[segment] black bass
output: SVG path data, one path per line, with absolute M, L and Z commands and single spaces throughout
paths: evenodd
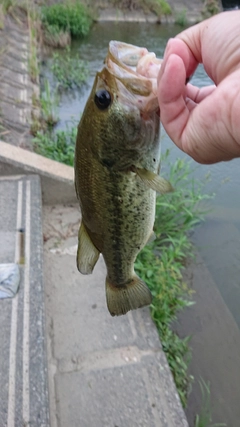
M 146 49 L 120 42 L 112 41 L 102 70 L 97 73 L 92 90 L 83 113 L 78 129 L 75 157 L 75 186 L 82 214 L 82 220 L 79 232 L 77 259 L 77 267 L 82 274 L 91 274 L 101 252 L 107 268 L 106 289 L 107 306 L 112 316 L 124 314 L 131 310 L 150 304 L 152 299 L 150 291 L 145 283 L 134 273 L 134 262 L 141 249 L 152 239 L 155 214 L 156 191 L 162 193 L 172 190 L 171 185 L 159 176 L 160 164 L 160 122 L 157 98 L 157 76 L 161 61 Z

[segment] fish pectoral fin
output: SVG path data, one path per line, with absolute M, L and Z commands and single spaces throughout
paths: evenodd
M 92 242 L 84 225 L 82 221 L 79 231 L 78 238 L 77 262 L 77 267 L 79 271 L 83 274 L 91 274 L 96 263 L 99 257 L 100 252 L 98 250 L 94 245 Z
M 146 184 L 152 189 L 159 193 L 163 194 L 166 193 L 173 191 L 173 188 L 171 184 L 166 180 L 153 172 L 150 171 L 146 169 L 143 169 L 134 167 L 133 170 L 141 179 Z
M 125 314 L 129 311 L 135 309 L 151 304 L 152 298 L 151 292 L 145 283 L 136 274 L 130 282 L 123 286 L 116 286 L 110 283 L 108 277 L 106 280 L 106 295 L 108 310 L 112 316 Z
M 156 235 L 154 231 L 152 231 L 146 243 L 146 245 L 151 243 L 156 239 Z

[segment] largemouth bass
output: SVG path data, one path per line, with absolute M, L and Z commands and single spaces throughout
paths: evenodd
M 97 73 L 92 90 L 83 113 L 78 129 L 75 157 L 75 186 L 82 214 L 82 220 L 79 232 L 77 258 L 77 267 L 82 274 L 91 274 L 101 252 L 107 268 L 106 289 L 107 306 L 112 316 L 124 314 L 131 310 L 150 304 L 152 299 L 151 292 L 145 283 L 134 273 L 134 263 L 137 255 L 152 237 L 155 214 L 156 191 L 161 193 L 171 191 L 171 185 L 159 176 L 160 164 L 160 122 L 157 98 L 157 76 L 161 61 L 146 49 L 119 42 L 111 41 L 103 69 Z

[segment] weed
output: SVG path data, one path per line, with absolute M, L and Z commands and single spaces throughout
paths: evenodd
M 32 97 L 32 106 L 36 108 L 39 108 L 40 106 L 39 98 L 38 93 L 37 93 L 34 91 L 33 90 Z
M 201 388 L 202 400 L 202 409 L 200 415 L 196 415 L 194 427 L 226 427 L 226 423 L 216 423 L 212 424 L 211 407 L 211 401 L 210 384 L 201 379 L 199 382 L 200 390 Z
M 201 12 L 203 19 L 206 19 L 218 13 L 219 13 L 219 4 L 217 0 L 205 0 L 204 3 L 203 8 Z
M 45 24 L 43 34 L 43 39 L 45 44 L 55 48 L 66 48 L 71 42 L 71 37 L 69 32 L 67 31 L 59 30 L 59 28 L 55 25 L 53 25 Z
M 203 219 L 204 211 L 200 203 L 211 196 L 202 194 L 203 184 L 196 184 L 191 176 L 192 172 L 190 163 L 182 159 L 178 159 L 170 168 L 170 182 L 175 186 L 175 192 L 157 197 L 155 227 L 156 240 L 144 248 L 139 255 L 136 262 L 136 270 L 142 279 L 146 281 L 153 295 L 153 301 L 151 307 L 151 313 L 158 329 L 161 341 L 183 405 L 185 408 L 192 378 L 186 373 L 191 355 L 189 347 L 189 338 L 181 339 L 170 329 L 171 324 L 176 318 L 178 311 L 192 304 L 190 291 L 183 281 L 182 272 L 187 259 L 193 254 L 192 245 L 189 238 L 190 231 Z M 164 161 L 167 162 L 168 152 Z
M 17 3 L 16 0 L 2 0 L 0 1 L 4 14 L 8 13 L 11 8 L 16 6 Z
M 44 82 L 44 90 L 41 95 L 40 100 L 40 102 L 42 118 L 47 125 L 49 127 L 53 127 L 58 122 L 59 118 L 57 113 L 57 109 L 59 104 L 59 96 L 56 90 L 53 94 L 50 87 L 49 81 L 45 79 Z
M 35 118 L 32 112 L 32 117 L 30 131 L 31 135 L 35 136 L 41 131 L 42 127 L 41 120 L 40 122 L 39 118 Z
M 4 16 L 3 6 L 4 5 L 0 4 L 0 29 L 1 31 L 4 27 L 4 21 L 5 17 Z
M 74 86 L 80 87 L 86 80 L 88 76 L 88 70 L 86 61 L 81 60 L 76 56 L 72 58 L 70 48 L 68 47 L 64 55 L 56 52 L 53 55 L 53 61 L 51 66 L 51 70 L 53 73 L 58 83 L 60 88 L 71 88 Z
M 74 156 L 75 144 L 77 133 L 77 126 L 74 126 L 64 131 L 60 130 L 54 133 L 49 131 L 48 133 L 37 132 L 36 136 L 33 140 L 35 151 L 40 154 L 44 156 L 71 166 L 73 166 L 74 160 Z
M 29 72 L 31 79 L 33 83 L 37 83 L 39 74 L 38 58 L 37 51 L 38 47 L 37 44 L 37 28 L 36 24 L 37 20 L 37 13 L 35 8 L 34 5 L 29 6 L 29 0 L 27 0 L 27 16 L 29 32 L 29 40 L 30 47 L 29 51 L 28 64 Z
M 16 0 L 0 0 L 0 30 L 4 29 L 5 15 L 10 12 L 12 8 L 16 6 Z
M 65 3 L 59 3 L 48 6 L 42 7 L 42 21 L 44 25 L 54 26 L 56 28 L 60 31 L 69 32 L 74 37 L 82 37 L 87 35 L 90 29 L 91 24 L 92 20 L 86 8 L 79 1 L 73 2 L 68 1 Z
M 32 24 L 31 23 L 29 27 L 30 43 L 30 49 L 29 53 L 28 66 L 31 79 L 33 83 L 37 83 L 39 74 L 38 58 L 37 53 L 37 39 L 36 30 Z
M 183 9 L 179 12 L 176 14 L 175 19 L 175 24 L 180 26 L 182 27 L 186 27 L 188 24 L 186 13 L 187 13 L 187 9 L 185 8 Z

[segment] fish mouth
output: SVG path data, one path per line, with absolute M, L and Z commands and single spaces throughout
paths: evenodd
M 147 118 L 154 112 L 159 114 L 159 108 L 157 96 L 157 77 L 161 66 L 162 60 L 157 58 L 153 52 L 149 52 L 146 48 L 133 45 L 117 41 L 111 41 L 109 44 L 108 54 L 106 58 L 104 68 L 102 72 L 106 71 L 109 75 L 110 82 L 108 84 L 113 87 L 122 101 L 127 101 L 137 106 L 143 119 Z

